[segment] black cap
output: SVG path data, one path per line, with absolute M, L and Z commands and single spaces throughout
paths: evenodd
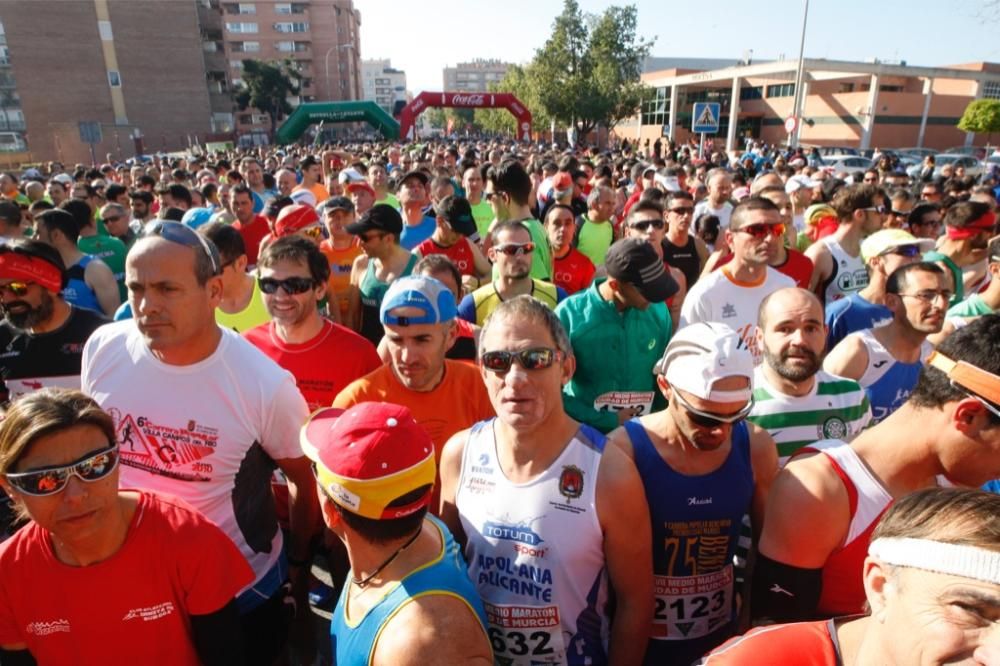
M 645 299 L 653 303 L 664 302 L 678 291 L 679 286 L 666 270 L 663 261 L 650 243 L 639 239 L 625 239 L 615 243 L 609 248 L 605 260 L 606 273 L 611 277 L 633 285 Z
M 352 213 L 356 210 L 354 204 L 350 198 L 343 196 L 335 196 L 328 199 L 321 204 L 320 208 L 325 211 L 328 210 L 345 210 Z
M 456 232 L 468 237 L 476 233 L 478 229 L 468 200 L 463 197 L 450 195 L 443 198 L 435 207 L 436 218 L 445 220 Z
M 381 231 L 394 234 L 398 240 L 402 232 L 403 223 L 400 213 L 390 205 L 382 204 L 376 204 L 362 215 L 360 219 L 356 222 L 345 226 L 346 231 L 352 234 L 357 235 L 373 230 Z
M 401 185 L 408 179 L 412 177 L 418 178 L 426 188 L 430 182 L 430 178 L 426 172 L 416 169 L 417 170 L 412 170 L 406 173 L 399 179 L 398 184 Z

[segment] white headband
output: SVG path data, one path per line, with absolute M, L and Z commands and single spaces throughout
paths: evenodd
M 878 538 L 869 545 L 868 554 L 888 564 L 916 568 L 939 573 L 954 575 L 1000 585 L 1000 552 L 971 546 L 946 543 L 927 539 L 905 538 Z

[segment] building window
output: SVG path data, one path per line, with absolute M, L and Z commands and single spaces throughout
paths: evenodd
M 232 69 L 238 70 L 242 70 L 243 66 L 242 60 L 230 60 L 230 65 Z
M 255 41 L 248 41 L 243 43 L 243 50 L 246 52 L 260 52 L 260 43 Z
M 843 83 L 842 81 L 839 85 L 838 93 L 849 93 L 854 92 L 855 88 L 855 84 L 853 82 Z
M 238 13 L 246 15 L 252 15 L 256 14 L 256 7 L 255 3 L 238 3 Z
M 275 44 L 276 50 L 280 52 L 293 52 L 295 49 L 295 42 L 291 41 L 280 41 Z
M 303 33 L 309 31 L 309 24 L 305 22 L 280 22 L 274 24 L 274 29 L 276 32 L 287 33 Z
M 274 6 L 274 13 L 280 15 L 290 15 L 292 12 L 292 7 L 291 3 L 276 3 Z
M 120 73 L 115 70 L 108 70 L 108 77 L 109 85 L 113 88 L 121 88 L 121 80 Z
M 740 91 L 740 100 L 748 100 L 761 99 L 763 96 L 763 86 L 754 86 L 752 87 L 742 87 Z
M 1000 81 L 987 81 L 982 83 L 981 90 L 981 97 L 987 99 L 1000 99 Z
M 230 22 L 225 24 L 228 32 L 234 33 L 253 34 L 258 33 L 258 24 L 253 22 Z
M 891 92 L 889 93 L 898 92 L 904 92 L 904 86 L 900 85 L 882 85 L 878 88 L 880 92 Z
M 784 83 L 786 84 L 769 85 L 766 89 L 766 97 L 770 98 L 777 97 L 787 97 L 794 96 L 794 83 Z

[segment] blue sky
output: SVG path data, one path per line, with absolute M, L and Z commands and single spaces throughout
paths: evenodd
M 353 0 L 361 13 L 361 58 L 391 58 L 393 66 L 406 71 L 410 91 L 441 90 L 443 67 L 476 58 L 497 58 L 516 63 L 528 62 L 548 37 L 554 17 L 562 11 L 562 0 L 449 0 L 421 0 L 413 3 L 400 0 Z M 986 11 L 984 0 L 810 0 L 805 57 L 850 60 L 903 60 L 912 65 L 943 65 L 986 60 L 1000 63 L 1000 7 Z M 798 56 L 804 0 L 719 0 L 715 2 L 666 0 L 638 0 L 639 32 L 645 38 L 657 37 L 651 55 L 665 57 L 708 57 L 740 59 L 745 49 L 752 49 L 755 61 Z M 596 0 L 577 0 L 584 11 L 598 13 L 609 3 Z

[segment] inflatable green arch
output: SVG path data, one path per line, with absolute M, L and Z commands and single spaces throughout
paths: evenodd
M 399 138 L 399 123 L 373 101 L 345 101 L 343 102 L 314 102 L 300 104 L 277 130 L 275 137 L 278 144 L 288 144 L 297 140 L 311 124 L 320 122 L 337 123 L 366 121 L 388 139 L 395 140 Z

